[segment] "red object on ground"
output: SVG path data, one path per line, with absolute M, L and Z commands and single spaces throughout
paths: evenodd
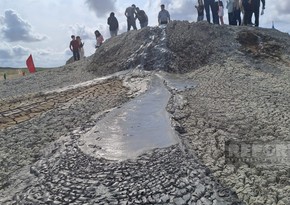
M 35 68 L 33 60 L 31 53 L 30 55 L 26 61 L 26 64 L 28 69 L 30 73 L 34 73 L 36 71 Z

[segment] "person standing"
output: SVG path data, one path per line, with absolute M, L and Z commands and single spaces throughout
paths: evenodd
M 71 40 L 69 48 L 70 48 L 70 49 L 73 53 L 74 62 L 75 61 L 80 60 L 79 47 L 79 43 L 76 39 L 74 35 L 71 35 L 72 40 Z
M 251 6 L 249 0 L 242 0 L 242 6 L 244 10 L 243 20 L 243 24 L 246 25 L 247 25 L 251 24 L 251 20 L 252 12 Z
M 226 7 L 228 11 L 228 15 L 229 25 L 235 25 L 235 21 L 234 10 L 234 5 L 235 1 L 234 3 L 235 0 L 228 0 L 226 6 Z
M 158 15 L 158 21 L 159 25 L 165 25 L 169 23 L 170 21 L 170 15 L 168 11 L 166 9 L 165 11 L 165 6 L 163 3 L 161 6 L 161 10 Z
M 84 43 L 82 43 L 80 36 L 77 36 L 76 39 L 78 41 L 79 45 L 79 49 L 80 59 L 83 59 L 84 57 L 84 50 L 83 45 L 84 47 Z
M 204 7 L 203 0 L 198 0 L 198 5 L 195 6 L 195 8 L 196 8 L 198 13 L 197 22 L 199 21 L 203 21 L 204 17 Z
M 252 13 L 254 13 L 255 19 L 255 26 L 257 27 L 259 26 L 259 22 L 260 8 L 260 2 L 262 2 L 262 10 L 261 15 L 263 15 L 265 7 L 265 0 L 251 0 L 251 12 L 250 16 L 252 16 Z
M 111 37 L 117 36 L 118 31 L 119 27 L 119 24 L 117 18 L 115 16 L 114 12 L 112 12 L 111 11 L 110 16 L 107 20 L 107 23 L 109 26 L 110 33 Z
M 210 17 L 210 8 L 213 16 L 214 13 L 213 8 L 214 10 L 214 4 L 215 0 L 204 0 L 204 5 L 206 14 L 206 18 L 209 24 L 210 22 L 211 24 Z
M 241 17 L 241 11 L 240 4 L 240 0 L 234 0 L 234 18 L 233 25 L 238 25 L 240 26 L 242 22 Z
M 144 10 L 140 10 L 137 6 L 136 11 L 136 16 L 138 19 L 140 23 L 140 27 L 143 28 L 147 26 L 148 26 L 148 17 L 145 12 Z
M 134 30 L 137 30 L 136 23 L 136 10 L 135 12 L 136 7 L 133 3 L 132 6 L 127 8 L 125 11 L 125 15 L 127 18 L 127 27 L 128 25 L 127 31 L 130 31 L 131 27 L 132 26 Z
M 219 24 L 219 17 L 218 13 L 219 9 L 219 0 L 214 0 L 214 3 L 212 8 L 213 22 L 215 24 Z
M 104 40 L 103 36 L 101 34 L 97 29 L 94 33 L 95 33 L 96 40 L 96 44 L 95 48 L 99 48 L 102 44 Z
M 220 0 L 218 2 L 218 14 L 221 25 L 224 25 L 223 17 L 224 15 L 224 9 L 223 2 Z

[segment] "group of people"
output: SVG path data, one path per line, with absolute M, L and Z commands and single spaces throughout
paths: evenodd
M 69 47 L 73 54 L 74 61 L 77 61 L 83 58 L 84 56 L 84 48 L 83 50 L 84 43 L 82 43 L 80 36 L 71 35 L 71 39 Z
M 228 13 L 229 25 L 254 25 L 258 28 L 259 24 L 260 6 L 262 1 L 262 10 L 261 15 L 265 14 L 264 13 L 265 5 L 265 0 L 227 0 L 226 8 L 228 9 Z M 206 14 L 206 20 L 211 24 L 210 13 L 210 9 L 212 14 L 212 22 L 215 24 L 224 24 L 223 18 L 224 14 L 224 6 L 222 0 L 198 0 L 198 5 L 195 6 L 197 10 L 198 15 L 197 21 L 202 21 L 204 18 L 204 10 Z M 255 17 L 255 24 L 252 23 L 252 17 L 253 13 Z M 243 12 L 243 21 L 241 18 L 241 12 Z
M 83 58 L 84 58 L 84 44 L 81 40 L 80 36 L 71 35 L 71 39 L 69 47 L 73 54 L 73 57 L 74 61 L 77 61 Z M 96 43 L 95 48 L 99 48 L 102 44 L 104 40 L 103 36 L 101 34 L 97 29 L 94 33 L 96 38 Z
M 125 13 L 124 13 L 127 19 L 127 30 L 128 32 L 131 28 L 131 27 L 135 30 L 137 30 L 136 23 L 136 19 L 138 19 L 140 24 L 140 27 L 143 28 L 147 26 L 148 26 L 148 17 L 144 10 L 140 10 L 139 8 L 134 5 L 136 4 L 131 4 L 133 5 L 127 8 L 126 7 Z
M 258 27 L 259 25 L 260 5 L 260 1 L 262 2 L 262 10 L 261 15 L 263 15 L 265 7 L 265 0 L 228 0 L 226 6 L 228 13 L 229 25 L 254 25 Z M 211 24 L 210 9 L 212 14 L 212 23 L 224 25 L 223 15 L 224 17 L 224 6 L 222 0 L 196 0 L 199 2 L 195 7 L 198 13 L 197 21 L 204 21 L 204 11 L 206 14 L 206 20 Z M 127 19 L 127 31 L 130 31 L 131 27 L 135 30 L 137 30 L 136 23 L 137 18 L 140 23 L 141 28 L 148 26 L 148 17 L 144 10 L 140 10 L 135 4 L 130 5 L 132 6 L 127 7 L 124 13 Z M 70 43 L 70 49 L 73 53 L 73 56 L 75 61 L 79 60 L 84 57 L 84 48 L 83 50 L 84 43 L 82 43 L 80 37 L 72 35 L 72 40 Z M 109 27 L 111 37 L 118 36 L 119 24 L 114 12 L 111 12 L 107 20 Z M 169 12 L 165 9 L 165 5 L 161 4 L 161 9 L 158 15 L 158 25 L 167 25 L 170 21 L 170 16 Z M 99 48 L 103 44 L 104 39 L 101 33 L 97 29 L 95 32 L 96 44 L 95 48 Z M 253 13 L 255 17 L 255 24 L 252 23 L 252 17 Z M 241 18 L 241 12 L 243 12 L 243 21 Z
M 144 10 L 142 10 L 134 4 L 132 4 L 132 5 L 126 8 L 125 13 L 124 13 L 127 19 L 127 31 L 130 31 L 131 27 L 132 28 L 137 31 L 136 21 L 138 18 L 140 25 L 140 27 L 143 28 L 147 26 L 148 26 L 148 17 Z M 118 20 L 115 16 L 114 12 L 111 12 L 110 16 L 107 21 L 107 23 L 109 26 L 111 37 L 116 36 L 119 28 Z M 163 3 L 161 6 L 161 10 L 159 13 L 158 17 L 158 21 L 159 25 L 163 24 L 167 24 L 170 20 L 170 16 L 169 11 L 165 10 L 165 6 Z

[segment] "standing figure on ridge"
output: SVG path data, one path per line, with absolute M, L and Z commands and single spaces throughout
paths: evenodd
M 80 60 L 79 47 L 79 43 L 76 39 L 74 35 L 71 35 L 72 40 L 71 41 L 69 46 L 70 50 L 74 53 L 73 54 L 74 61 Z
M 77 36 L 76 39 L 78 41 L 79 45 L 79 49 L 80 59 L 83 59 L 84 57 L 84 50 L 83 45 L 84 47 L 84 43 L 82 43 L 80 36 Z
M 226 9 L 227 7 L 228 13 L 228 17 L 229 25 L 235 25 L 234 21 L 235 22 L 234 7 L 235 0 L 227 0 Z
M 204 0 L 204 4 L 206 15 L 206 16 L 208 23 L 211 23 L 210 18 L 210 10 L 211 8 L 212 17 L 214 25 L 215 24 L 219 24 L 218 9 L 218 0 Z
M 224 15 L 224 9 L 223 2 L 220 0 L 218 2 L 218 14 L 221 25 L 224 25 L 223 17 Z
M 262 2 L 262 8 L 261 15 L 265 14 L 264 13 L 265 5 L 265 0 L 251 0 L 251 11 L 250 15 L 251 17 L 254 12 L 255 20 L 255 26 L 257 27 L 259 26 L 259 22 L 260 8 L 260 2 Z
M 140 27 L 143 28 L 147 26 L 148 26 L 148 17 L 145 12 L 144 10 L 140 10 L 137 6 L 136 11 L 136 16 L 138 19 L 140 23 Z
M 136 10 L 135 12 L 136 7 L 133 3 L 132 6 L 128 7 L 125 11 L 125 15 L 127 18 L 127 27 L 128 25 L 127 31 L 130 31 L 131 27 L 132 26 L 134 30 L 137 30 L 136 23 Z
M 110 33 L 111 37 L 117 36 L 118 31 L 119 27 L 119 24 L 117 18 L 115 16 L 114 12 L 112 12 L 111 11 L 110 16 L 107 20 L 107 23 L 109 26 Z
M 99 48 L 102 44 L 104 40 L 103 36 L 101 34 L 97 29 L 94 33 L 95 33 L 96 40 L 96 44 L 95 48 Z
M 158 21 L 159 25 L 165 25 L 169 23 L 170 21 L 170 15 L 168 11 L 166 9 L 165 11 L 165 6 L 163 3 L 161 6 L 161 10 L 158 15 Z
M 198 0 L 198 5 L 195 6 L 195 8 L 196 8 L 198 13 L 197 22 L 199 21 L 203 21 L 204 19 L 204 7 L 203 0 Z
M 242 23 L 241 16 L 241 9 L 240 0 L 234 0 L 234 18 L 233 25 L 239 25 L 239 27 Z

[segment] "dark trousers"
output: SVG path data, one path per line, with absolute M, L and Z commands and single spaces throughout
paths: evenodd
M 136 23 L 136 21 L 134 17 L 127 17 L 127 24 L 128 28 L 127 26 L 127 31 L 130 31 L 131 27 L 132 26 L 134 30 L 137 30 Z
M 260 11 L 260 9 L 258 6 L 257 8 L 253 8 L 250 15 L 252 18 L 252 14 L 254 13 L 255 19 L 255 26 L 258 27 L 259 25 L 259 17 L 260 13 L 259 15 Z
M 204 0 L 204 5 L 206 14 L 206 18 L 209 24 L 210 22 L 210 7 L 211 9 L 212 14 L 214 13 L 213 10 L 215 1 L 214 3 L 214 0 Z
M 238 25 L 240 26 L 242 22 L 241 21 L 241 13 L 240 9 L 235 9 L 234 12 L 235 25 L 239 24 Z
M 215 24 L 219 24 L 219 18 L 218 13 L 219 7 L 218 2 L 214 2 L 212 10 L 213 19 L 213 23 Z
M 237 25 L 235 18 L 235 16 L 234 12 L 230 12 L 232 13 L 228 13 L 229 25 Z
M 79 50 L 73 50 L 73 53 L 74 61 L 80 60 L 80 57 Z

